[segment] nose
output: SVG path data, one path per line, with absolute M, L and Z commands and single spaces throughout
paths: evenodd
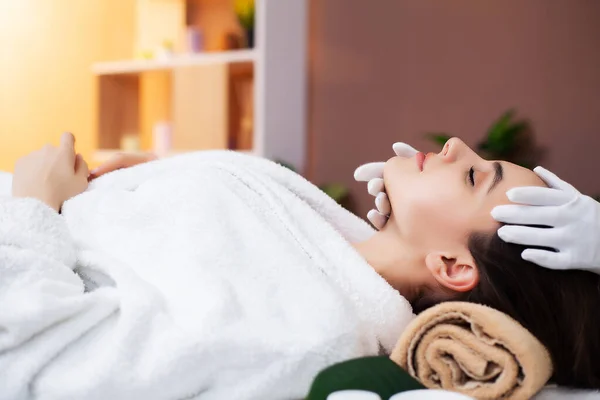
M 455 137 L 448 140 L 445 144 L 440 154 L 445 162 L 453 162 L 458 160 L 461 158 L 469 156 L 476 156 L 476 153 L 471 150 L 463 141 Z

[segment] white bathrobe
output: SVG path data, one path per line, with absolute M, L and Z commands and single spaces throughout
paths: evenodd
M 203 152 L 145 164 L 101 177 L 87 191 L 64 204 L 62 216 L 34 199 L 0 198 L 0 399 L 199 399 L 258 400 L 303 398 L 318 370 L 341 360 L 390 351 L 412 316 L 409 304 L 362 259 L 349 243 L 367 239 L 374 231 L 301 177 L 269 161 L 230 152 Z

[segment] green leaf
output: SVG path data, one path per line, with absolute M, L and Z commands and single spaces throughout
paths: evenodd
M 517 164 L 523 167 L 528 169 L 533 170 L 534 166 L 534 165 L 527 161 L 523 161 L 518 163 Z
M 338 183 L 332 183 L 328 184 L 320 185 L 320 189 L 332 198 L 339 203 L 344 200 L 347 196 L 349 191 L 345 185 Z
M 486 140 L 491 148 L 498 147 L 503 140 L 504 134 L 509 127 L 515 112 L 512 108 L 501 115 L 492 125 L 488 130 Z
M 275 160 L 273 161 L 280 165 L 294 172 L 296 172 L 296 170 L 294 166 L 290 164 L 280 160 Z
M 427 132 L 426 137 L 435 143 L 441 146 L 443 146 L 452 136 L 448 134 L 444 133 L 428 133 Z
M 502 159 L 509 156 L 509 154 L 515 151 L 518 145 L 517 139 L 522 132 L 528 129 L 529 125 L 527 121 L 522 121 L 512 122 L 511 120 L 515 113 L 512 109 L 505 112 L 490 128 L 484 141 L 479 144 L 479 149 L 484 150 L 492 157 Z
M 496 119 L 487 131 L 491 134 L 496 133 L 502 131 L 508 127 L 515 114 L 515 109 L 509 109 L 502 114 L 497 120 Z
M 244 29 L 251 29 L 254 27 L 255 9 L 255 5 L 253 0 L 238 0 L 234 2 L 234 11 L 238 18 L 241 25 Z
M 522 132 L 526 131 L 529 127 L 529 123 L 526 121 L 520 121 L 511 125 L 507 130 L 509 132 L 514 132 L 515 136 Z

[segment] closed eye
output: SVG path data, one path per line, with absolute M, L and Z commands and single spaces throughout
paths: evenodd
M 472 186 L 475 186 L 474 173 L 474 169 L 472 166 L 469 171 L 468 177 L 470 182 Z

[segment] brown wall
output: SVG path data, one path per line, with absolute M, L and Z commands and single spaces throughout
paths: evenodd
M 363 215 L 372 204 L 364 186 L 353 182 L 352 172 L 359 163 L 387 159 L 392 155 L 391 144 L 396 141 L 405 141 L 425 151 L 436 149 L 421 137 L 425 131 L 450 131 L 473 145 L 495 117 L 510 107 L 516 107 L 521 115 L 532 121 L 538 142 L 547 148 L 547 156 L 543 164 L 586 193 L 600 193 L 600 90 L 600 1 L 594 0 L 445 0 L 311 0 L 309 114 L 310 143 L 308 177 L 319 183 L 339 181 L 349 184 L 357 206 L 355 210 Z

